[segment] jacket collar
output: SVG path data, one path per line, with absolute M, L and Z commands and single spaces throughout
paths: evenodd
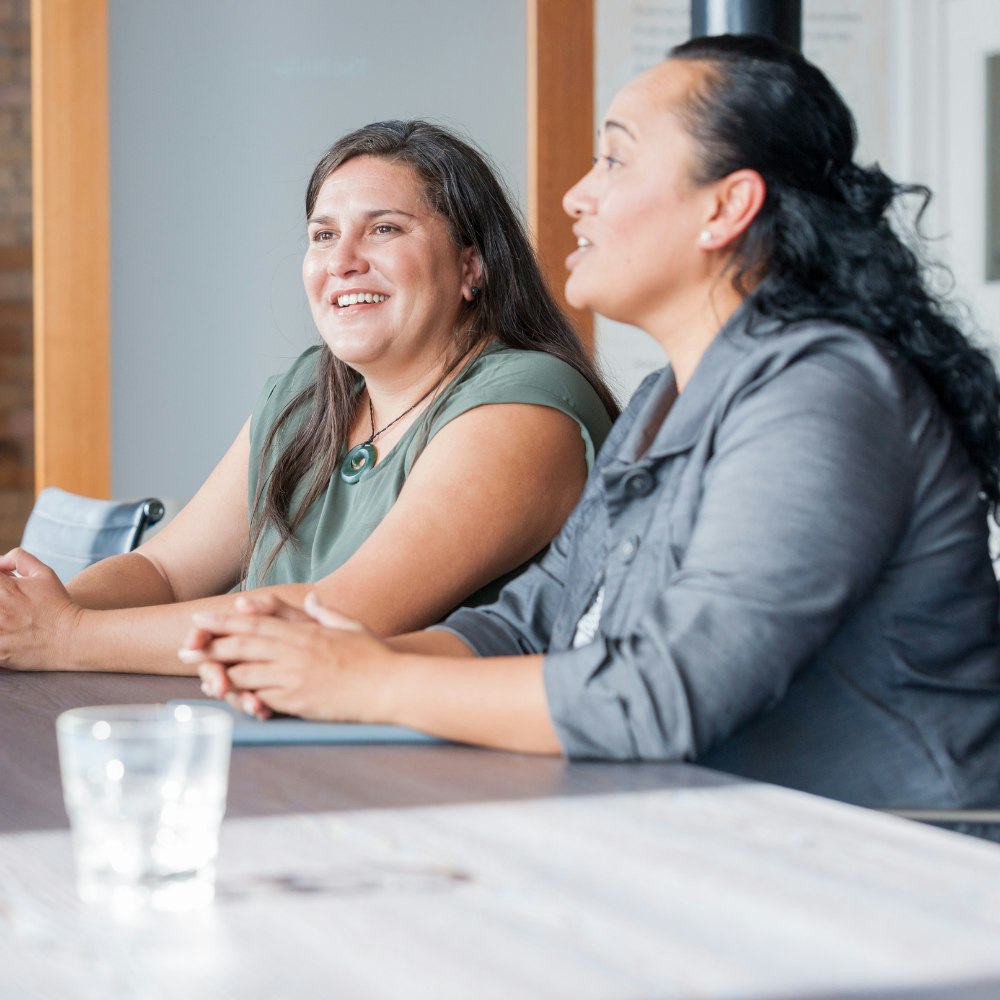
M 657 459 L 689 450 L 700 435 L 711 407 L 715 404 L 738 362 L 745 356 L 759 336 L 780 328 L 781 322 L 765 317 L 755 311 L 750 300 L 746 300 L 726 322 L 707 347 L 684 391 L 678 394 L 673 373 L 669 366 L 663 369 L 651 387 L 619 452 L 620 460 L 629 464 L 648 459 Z M 644 453 L 642 444 L 649 440 L 650 432 L 655 436 Z

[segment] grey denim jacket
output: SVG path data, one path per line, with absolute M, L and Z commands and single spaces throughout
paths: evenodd
M 920 375 L 860 331 L 817 321 L 780 328 L 745 306 L 733 316 L 709 347 L 680 396 L 668 368 L 643 382 L 604 445 L 580 503 L 542 561 L 505 588 L 495 605 L 458 611 L 443 624 L 481 656 L 545 653 L 544 678 L 551 718 L 567 756 L 690 761 L 871 806 L 1000 806 L 1000 638 L 997 589 L 988 555 L 985 511 L 971 463 Z M 604 600 L 595 641 L 573 649 L 576 625 L 603 585 Z

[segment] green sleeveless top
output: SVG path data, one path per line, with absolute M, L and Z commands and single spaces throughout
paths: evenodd
M 480 405 L 511 403 L 536 404 L 554 408 L 577 420 L 585 446 L 588 472 L 612 422 L 594 389 L 574 368 L 549 354 L 492 346 L 472 362 L 412 424 L 394 448 L 354 485 L 342 482 L 337 465 L 334 474 L 297 529 L 295 538 L 282 548 L 263 580 L 260 576 L 279 538 L 272 526 L 264 529 L 250 560 L 246 587 L 320 580 L 349 559 L 391 509 L 413 465 L 434 435 L 454 418 Z M 268 380 L 254 409 L 250 429 L 249 501 L 252 508 L 260 472 L 261 452 L 275 421 L 293 397 L 315 382 L 323 344 L 304 352 L 286 373 Z M 307 416 L 308 404 L 300 407 L 280 431 L 264 466 L 269 475 L 275 459 Z M 470 597 L 468 604 L 492 602 L 503 584 L 524 567 L 520 567 Z M 291 508 L 294 512 L 309 485 L 302 481 L 293 494 Z

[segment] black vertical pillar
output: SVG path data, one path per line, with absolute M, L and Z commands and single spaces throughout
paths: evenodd
M 802 1 L 798 0 L 691 0 L 692 37 L 723 34 L 759 34 L 774 38 L 796 49 L 801 49 Z

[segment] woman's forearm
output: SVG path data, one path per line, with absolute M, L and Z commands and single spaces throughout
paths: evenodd
M 448 739 L 500 749 L 539 754 L 559 754 L 560 745 L 549 715 L 543 680 L 543 657 L 539 655 L 478 659 L 452 655 L 427 655 L 400 653 L 388 663 L 379 681 L 375 712 L 380 721 L 411 727 Z M 463 646 L 460 640 L 448 633 L 436 632 L 427 635 L 448 637 Z
M 167 575 L 158 568 L 154 562 L 140 553 L 135 552 L 104 559 L 80 573 L 67 584 L 67 590 L 77 605 L 89 609 L 119 609 L 150 606 L 175 603 L 176 597 Z
M 54 647 L 59 661 L 48 665 L 52 669 L 60 669 L 131 673 L 196 674 L 196 667 L 179 661 L 176 651 L 191 627 L 191 615 L 197 611 L 227 611 L 235 607 L 236 593 L 151 607 L 136 607 L 108 610 L 77 609 L 74 619 L 61 627 L 62 634 Z M 307 584 L 290 584 L 265 589 L 292 604 L 300 607 L 311 586 Z
M 431 629 L 411 632 L 386 639 L 386 644 L 395 651 L 403 653 L 413 653 L 457 657 L 471 657 L 475 655 L 472 649 L 454 633 L 440 629 Z
M 192 674 L 197 672 L 197 664 L 185 664 L 178 659 L 177 651 L 191 627 L 192 615 L 197 612 L 234 610 L 237 593 L 175 603 L 164 593 L 166 600 L 157 603 L 156 579 L 163 579 L 142 556 L 135 557 L 150 567 L 146 573 L 129 557 L 117 557 L 128 563 L 121 585 L 93 577 L 94 586 L 79 593 L 71 586 L 70 593 L 82 607 L 76 610 L 74 619 L 62 625 L 53 669 L 85 670 L 129 673 Z M 414 632 L 388 640 L 392 647 L 402 652 L 430 653 L 453 657 L 471 657 L 474 653 L 453 633 L 437 630 L 428 632 Z M 263 588 L 245 593 L 274 596 L 296 607 L 301 607 L 313 584 L 286 584 Z M 123 593 L 136 597 L 130 605 Z M 136 606 L 143 599 L 153 606 Z M 112 605 L 111 600 L 120 600 L 122 604 Z

